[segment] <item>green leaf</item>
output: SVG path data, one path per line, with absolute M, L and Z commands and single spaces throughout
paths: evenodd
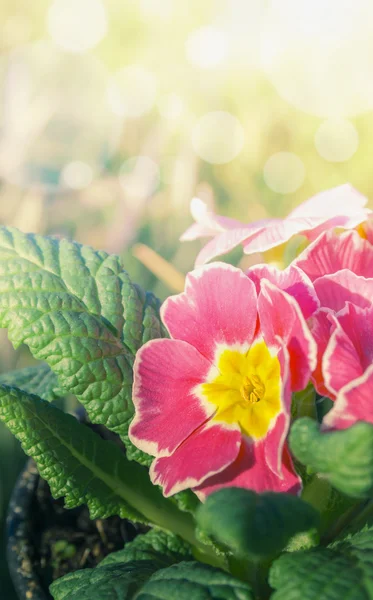
M 273 563 L 270 573 L 269 582 L 272 588 L 276 590 L 271 596 L 271 600 L 297 600 L 301 598 L 305 600 L 368 600 L 373 598 L 373 537 L 372 530 L 361 532 L 342 541 L 331 544 L 328 548 L 315 548 L 311 550 L 283 555 Z
M 12 387 L 16 387 L 27 393 L 34 394 L 46 400 L 51 401 L 58 399 L 62 394 L 61 390 L 58 389 L 58 383 L 56 375 L 51 370 L 47 364 L 41 364 L 39 365 L 25 368 L 5 373 L 0 376 L 0 384 L 4 384 Z
M 221 570 L 199 562 L 182 562 L 156 572 L 150 578 L 136 595 L 136 600 L 166 600 L 171 599 L 188 600 L 255 600 L 250 585 Z
M 154 572 L 158 568 L 158 564 L 144 560 L 131 562 L 125 564 L 119 563 L 120 564 L 113 563 L 100 568 L 80 570 L 65 576 L 55 581 L 50 587 L 50 592 L 55 600 L 128 600 L 134 598 L 134 595 L 138 589 Z
M 335 488 L 349 496 L 359 498 L 371 497 L 373 493 L 373 425 L 366 423 L 360 422 L 345 430 L 321 433 L 317 422 L 307 417 L 294 422 L 290 435 L 290 444 L 292 451 L 298 460 L 330 481 Z
M 205 503 L 197 510 L 196 517 L 199 527 L 216 541 L 232 551 L 234 555 L 240 556 L 257 560 L 273 556 L 283 549 L 292 537 L 299 532 L 307 532 L 318 525 L 319 516 L 313 507 L 299 498 L 288 494 L 278 494 L 270 492 L 259 494 L 252 491 L 239 488 L 226 488 L 209 495 Z
M 147 523 L 153 523 L 165 528 L 169 527 L 184 538 L 194 543 L 194 521 L 190 515 L 182 512 L 173 504 L 163 497 L 158 487 L 152 485 L 146 468 L 128 459 L 113 442 L 103 440 L 88 427 L 79 423 L 76 419 L 37 397 L 4 385 L 0 385 L 0 418 L 20 441 L 25 452 L 36 461 L 40 475 L 48 481 L 54 498 L 65 496 L 65 504 L 69 509 L 87 503 L 92 518 L 105 518 L 114 514 Z
M 292 398 L 291 413 L 294 420 L 302 417 L 307 416 L 315 418 L 317 413 L 316 402 L 316 392 L 312 384 L 309 384 L 306 388 L 301 391 L 293 393 Z
M 219 569 L 197 562 L 182 562 L 160 570 L 158 561 L 144 560 L 136 560 L 126 563 L 119 562 L 96 567 L 95 569 L 86 569 L 69 574 L 54 582 L 49 588 L 54 600 L 151 600 L 156 599 L 169 600 L 173 599 L 184 600 L 254 600 L 250 586 Z
M 163 568 L 172 564 L 186 560 L 192 560 L 192 555 L 190 545 L 174 534 L 155 528 L 144 534 L 139 535 L 131 542 L 127 543 L 123 550 L 111 553 L 98 565 L 98 568 L 110 564 L 114 563 L 147 560 L 152 560 L 158 563 L 158 568 Z
M 118 257 L 67 241 L 24 234 L 15 229 L 2 227 L 0 231 L 0 327 L 8 327 L 10 339 L 16 348 L 25 342 L 37 359 L 46 361 L 57 376 L 61 387 L 75 395 L 85 407 L 92 422 L 102 424 L 119 434 L 128 447 L 130 457 L 148 464 L 151 459 L 128 444 L 127 432 L 134 410 L 131 398 L 133 360 L 137 350 L 146 340 L 167 335 L 158 315 L 159 303 L 151 294 L 147 294 L 131 282 Z

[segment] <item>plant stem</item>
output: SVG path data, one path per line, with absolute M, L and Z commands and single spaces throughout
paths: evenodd
M 348 524 L 347 531 L 352 530 L 354 531 L 359 530 L 365 525 L 366 525 L 368 521 L 373 515 L 373 500 L 367 500 L 364 502 L 359 504 L 360 509 L 355 516 L 353 516 L 351 520 Z
M 351 507 L 343 514 L 332 523 L 330 527 L 326 531 L 322 537 L 320 543 L 325 546 L 336 539 L 347 527 L 352 525 L 356 519 L 360 522 L 361 517 L 366 511 L 365 507 L 367 503 L 366 501 L 362 502 L 358 502 Z M 373 505 L 369 500 L 369 512 L 372 511 Z
M 267 579 L 269 568 L 272 561 L 261 562 L 257 562 L 246 559 L 240 559 L 235 556 L 231 556 L 228 561 L 229 563 L 229 569 L 230 573 L 239 579 L 250 583 L 254 592 L 256 599 L 265 600 L 270 597 L 271 591 Z

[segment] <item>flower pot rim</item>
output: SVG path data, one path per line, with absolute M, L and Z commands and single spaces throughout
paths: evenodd
M 6 526 L 7 544 L 7 562 L 13 585 L 19 600 L 50 600 L 51 597 L 42 587 L 39 575 L 33 567 L 32 546 L 30 539 L 32 527 L 32 518 L 29 512 L 39 478 L 39 474 L 33 460 L 29 459 L 21 472 L 13 490 L 8 509 Z

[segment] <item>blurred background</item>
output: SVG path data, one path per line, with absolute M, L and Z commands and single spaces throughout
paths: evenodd
M 63 236 L 122 255 L 125 266 L 136 281 L 162 298 L 183 288 L 183 277 L 192 267 L 201 242 L 179 244 L 178 238 L 191 222 L 189 200 L 196 194 L 221 213 L 247 222 L 269 216 L 281 216 L 314 193 L 348 181 L 373 199 L 372 153 L 373 119 L 373 3 L 369 0 L 143 0 L 1 0 L 0 7 L 0 222 L 27 231 Z M 17 443 L 0 427 L 0 529 L 12 485 L 24 459 Z M 30 364 L 30 356 L 22 349 L 14 353 L 4 332 L 0 330 L 0 372 Z M 0 557 L 0 586 L 4 599 L 13 599 L 2 550 Z

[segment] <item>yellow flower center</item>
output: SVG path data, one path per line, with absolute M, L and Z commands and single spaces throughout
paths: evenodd
M 224 349 L 218 356 L 217 365 L 219 373 L 216 377 L 216 370 L 210 380 L 201 385 L 201 392 L 206 399 L 217 407 L 214 420 L 230 424 L 238 423 L 243 433 L 255 439 L 259 439 L 265 436 L 273 420 L 281 410 L 281 377 L 280 366 L 277 356 L 272 356 L 264 341 L 259 341 L 246 352 L 242 352 L 230 349 Z
M 254 374 L 250 376 L 252 377 L 246 376 L 244 377 L 243 382 L 240 388 L 240 392 L 243 400 L 247 402 L 252 403 L 260 401 L 263 397 L 265 392 L 265 388 L 259 377 Z
M 366 239 L 367 239 L 366 224 L 365 222 L 364 222 L 360 224 L 355 228 L 361 238 Z

